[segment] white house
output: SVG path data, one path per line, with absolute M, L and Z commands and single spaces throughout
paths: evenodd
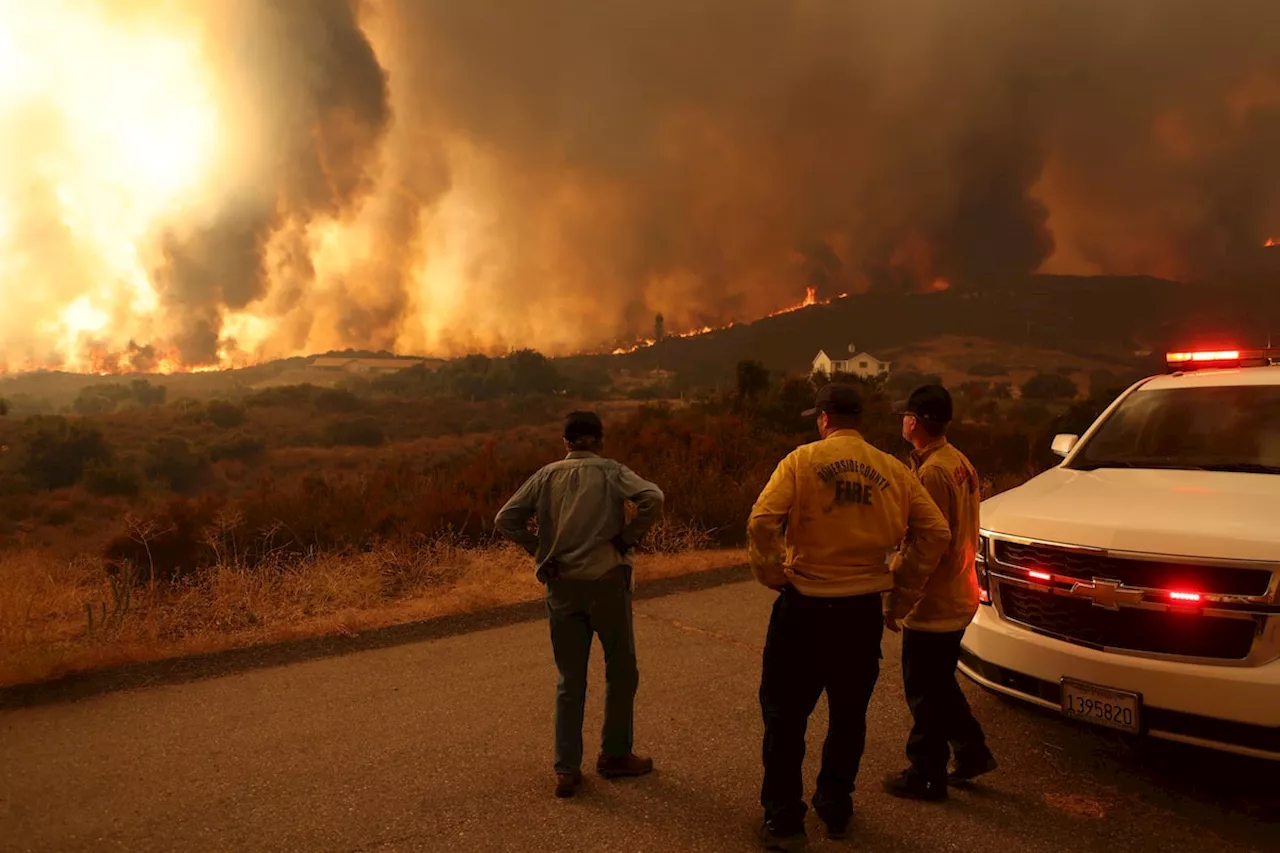
M 859 351 L 851 343 L 847 348 L 848 357 L 842 359 L 828 354 L 827 350 L 820 349 L 813 361 L 813 373 L 821 372 L 829 376 L 841 373 L 868 379 L 886 375 L 890 372 L 891 363 L 877 358 L 864 351 Z M 834 348 L 830 351 L 838 356 L 840 352 Z

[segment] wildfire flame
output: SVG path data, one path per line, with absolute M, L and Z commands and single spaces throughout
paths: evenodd
M 20 364 L 0 364 L 0 371 L 50 367 L 88 372 L 108 371 L 129 356 L 121 331 L 127 327 L 144 334 L 160 300 L 147 272 L 148 260 L 141 250 L 154 236 L 157 223 L 190 210 L 216 170 L 220 129 L 212 79 L 202 58 L 198 34 L 177 15 L 131 22 L 102 5 L 0 0 L 0 119 L 6 130 L 0 138 L 0 283 L 0 340 L 33 353 Z M 175 355 L 142 359 L 153 369 L 180 369 Z M 120 353 L 113 358 L 104 354 L 107 340 Z
M 765 315 L 765 318 L 778 316 L 801 310 L 813 306 L 830 304 L 835 301 L 849 297 L 847 293 L 843 293 L 831 298 L 819 300 L 815 288 L 807 287 L 804 299 L 799 303 L 776 310 Z M 711 332 L 731 328 L 741 324 L 737 322 L 731 322 L 718 327 L 706 326 L 688 331 L 664 334 L 664 338 L 686 338 L 704 335 Z M 616 348 L 612 350 L 612 355 L 622 355 L 634 352 L 654 345 L 657 341 L 652 338 L 643 338 L 629 345 Z
M 1269 238 L 1264 242 L 1264 247 L 1269 248 L 1280 246 L 1280 239 L 1275 238 Z

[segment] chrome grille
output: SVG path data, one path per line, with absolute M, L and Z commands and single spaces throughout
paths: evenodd
M 1241 661 L 1249 656 L 1265 617 L 1221 617 L 1177 610 L 1126 608 L 1111 610 L 1095 606 L 1087 599 L 1058 594 L 1050 590 L 1003 582 L 999 586 L 999 608 L 1005 618 L 1046 634 L 1087 646 L 1190 657 Z

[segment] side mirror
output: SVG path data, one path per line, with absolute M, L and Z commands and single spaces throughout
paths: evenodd
M 1078 442 L 1080 436 L 1072 434 L 1059 434 L 1053 439 L 1052 446 L 1052 451 L 1057 455 L 1064 458 L 1070 454 Z

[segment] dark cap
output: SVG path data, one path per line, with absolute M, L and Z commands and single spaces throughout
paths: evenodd
M 951 394 L 941 385 L 934 384 L 921 386 L 914 390 L 906 401 L 894 407 L 899 415 L 912 415 L 923 421 L 944 424 L 949 423 L 953 417 L 953 404 Z
M 596 413 L 588 411 L 575 411 L 567 415 L 564 424 L 564 439 L 570 442 L 585 438 L 603 438 L 603 423 Z
M 801 417 L 811 417 L 819 413 L 826 413 L 832 415 L 857 416 L 862 413 L 862 400 L 857 388 L 852 385 L 841 383 L 832 383 L 824 386 L 818 390 L 814 407 L 803 412 Z

